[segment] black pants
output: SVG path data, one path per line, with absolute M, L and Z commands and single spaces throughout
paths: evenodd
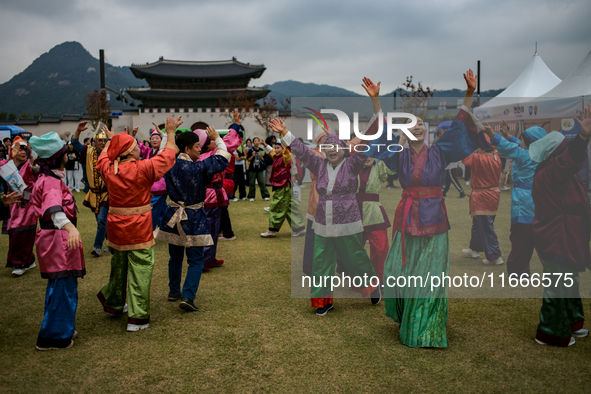
M 220 232 L 224 238 L 232 238 L 234 235 L 228 209 L 229 206 L 224 206 L 226 207 L 222 207 L 221 222 L 220 228 Z
M 464 191 L 459 183 L 455 173 L 456 169 L 457 168 L 452 168 L 450 169 L 446 169 L 446 173 L 445 186 L 443 192 L 443 196 L 447 193 L 450 188 L 450 187 L 453 182 L 454 187 L 460 192 L 460 194 Z
M 246 198 L 247 193 L 246 192 L 246 180 L 244 170 L 244 165 L 235 165 L 235 170 L 233 176 L 233 180 L 235 185 L 234 188 L 234 197 L 242 199 L 242 198 Z M 237 189 L 239 192 L 239 198 L 236 193 Z

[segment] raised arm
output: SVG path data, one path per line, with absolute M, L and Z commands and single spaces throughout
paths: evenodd
M 82 132 L 82 131 L 87 130 L 87 126 L 88 122 L 87 121 L 83 121 L 79 123 L 75 132 L 71 138 L 71 142 L 75 150 L 81 155 L 82 155 L 84 147 L 84 145 L 80 143 L 79 139 Z
M 282 143 L 285 147 L 289 147 L 292 151 L 309 170 L 317 176 L 319 168 L 324 164 L 325 160 L 315 155 L 313 151 L 296 138 L 287 129 L 286 124 L 280 119 L 272 119 L 269 123 L 269 125 L 274 132 L 278 133 L 281 138 Z
M 370 78 L 364 77 L 363 80 L 362 86 L 366 91 L 371 98 L 374 114 L 377 114 L 381 109 L 379 98 L 380 83 L 379 81 L 377 85 L 372 82 Z
M 470 69 L 463 75 L 467 85 L 467 89 L 465 98 L 463 104 L 466 108 L 470 109 L 472 105 L 473 95 L 477 85 L 477 76 L 472 73 L 474 72 Z
M 499 153 L 507 157 L 507 158 L 520 161 L 525 156 L 529 158 L 529 152 L 526 150 L 520 147 L 520 141 L 517 142 L 511 141 L 506 137 L 504 138 L 494 132 L 491 126 L 487 122 L 484 125 L 484 133 L 488 135 L 491 141 L 492 145 L 496 146 Z

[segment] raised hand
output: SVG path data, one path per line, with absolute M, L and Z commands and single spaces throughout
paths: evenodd
M 125 126 L 124 128 L 124 132 L 129 135 L 130 133 L 130 128 L 129 126 Z
M 504 120 L 500 122 L 500 131 L 504 138 L 505 137 L 507 139 L 509 138 L 508 127 L 508 125 Z
M 466 73 L 463 74 L 465 80 L 467 85 L 467 90 L 472 92 L 476 90 L 477 84 L 477 77 L 470 68 Z
M 154 125 L 154 130 L 159 132 L 161 134 L 163 133 L 161 132 L 159 127 L 153 122 L 152 123 L 153 127 Z
M 87 127 L 88 121 L 83 121 L 79 123 L 75 132 L 77 133 L 81 133 L 81 132 L 86 130 L 89 128 Z
M 484 125 L 484 129 L 483 132 L 491 138 L 491 139 L 495 137 L 495 133 L 491 126 L 486 122 L 482 125 Z
M 176 132 L 176 129 L 182 124 L 181 117 L 183 116 L 178 116 L 178 119 L 173 116 L 167 116 L 166 122 L 165 125 L 165 130 L 167 134 L 172 135 Z M 174 139 L 171 140 L 174 141 Z
M 206 133 L 210 140 L 213 141 L 218 140 L 216 139 L 220 137 L 218 133 L 213 126 L 208 126 L 206 129 Z
M 276 118 L 269 121 L 269 125 L 274 132 L 278 133 L 281 137 L 285 136 L 288 132 L 287 128 L 283 120 Z
M 379 97 L 380 86 L 381 82 L 378 82 L 378 85 L 374 84 L 372 80 L 364 76 L 362 86 L 366 91 L 370 97 Z
M 583 116 L 580 117 L 580 119 L 575 117 L 575 119 L 579 125 L 581 129 L 581 130 L 580 134 L 588 139 L 591 134 L 591 104 L 590 104 L 585 108 Z
M 239 126 L 241 123 L 241 117 L 240 112 L 236 109 L 235 108 L 232 112 L 233 117 L 234 119 L 234 123 L 238 124 Z
M 132 132 L 132 136 L 135 138 L 139 130 L 139 126 L 137 126 L 133 128 Z
M 107 137 L 107 139 L 112 139 L 115 133 L 114 132 L 114 128 L 112 127 L 110 131 L 106 125 L 103 125 L 102 131 L 104 132 Z

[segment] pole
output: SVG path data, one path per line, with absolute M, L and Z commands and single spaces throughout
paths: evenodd
M 105 89 L 106 86 L 105 81 L 105 67 L 104 54 L 104 50 L 100 48 L 99 52 L 100 70 L 100 86 L 101 90 Z
M 478 60 L 477 63 L 477 101 L 476 106 L 480 106 L 480 87 L 481 75 L 480 60 Z

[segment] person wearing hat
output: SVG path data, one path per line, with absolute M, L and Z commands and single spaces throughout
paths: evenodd
M 140 160 L 140 150 L 136 139 L 127 133 L 114 134 L 113 130 L 108 130 L 105 125 L 103 130 L 107 138 L 111 139 L 106 145 L 98 159 L 97 167 L 109 190 L 109 212 L 107 222 L 107 244 L 112 255 L 110 278 L 97 295 L 106 312 L 116 316 L 123 314 L 127 298 L 128 320 L 127 331 L 137 331 L 148 327 L 150 318 L 150 289 L 154 260 L 154 237 L 152 227 L 151 202 L 151 188 L 154 182 L 162 178 L 174 164 L 178 149 L 174 142 L 174 132 L 182 124 L 181 117 L 167 116 L 165 129 L 169 139 L 161 153 L 147 160 Z
M 273 161 L 269 182 L 271 183 L 273 190 L 273 194 L 269 208 L 269 229 L 260 236 L 264 238 L 275 238 L 286 219 L 292 230 L 292 237 L 298 237 L 305 234 L 305 226 L 299 203 L 293 194 L 292 189 L 294 185 L 292 170 L 298 171 L 295 167 L 295 162 L 292 162 L 292 157 L 290 149 L 282 146 L 281 141 L 275 141 L 273 148 L 265 142 L 263 143 L 266 153 Z
M 152 196 L 151 200 L 152 210 L 152 223 L 153 229 L 154 231 L 159 224 L 163 213 L 166 208 L 167 193 L 164 178 L 162 178 L 154 183 L 151 189 Z M 141 157 L 145 160 L 150 159 L 160 153 L 168 141 L 166 133 L 163 138 L 157 125 L 153 123 L 154 127 L 150 135 L 150 146 L 148 147 L 143 144 L 138 144 L 141 152 Z M 133 134 L 134 138 L 138 129 L 137 127 L 133 129 Z
M 203 160 L 199 160 L 201 152 L 198 135 L 194 133 L 183 133 L 177 137 L 176 142 L 180 152 L 173 167 L 165 174 L 166 189 L 170 197 L 169 203 L 165 210 L 160 226 L 156 231 L 156 239 L 168 243 L 170 256 L 169 263 L 169 288 L 168 301 L 173 302 L 181 298 L 179 307 L 188 312 L 193 312 L 199 309 L 194 303 L 204 265 L 204 247 L 213 245 L 214 241 L 208 229 L 207 218 L 204 208 L 207 184 L 211 182 L 215 175 L 222 172 L 227 168 L 230 155 L 225 144 L 213 127 L 207 127 L 207 135 L 210 140 L 215 142 L 217 148 L 216 153 Z M 186 253 L 189 266 L 181 294 L 181 280 L 184 254 Z
M 480 148 L 468 157 L 462 160 L 463 165 L 471 168 L 472 174 L 471 189 L 468 193 L 470 205 L 470 214 L 473 221 L 469 248 L 461 250 L 464 256 L 476 259 L 480 257 L 479 252 L 484 252 L 486 258 L 481 261 L 486 265 L 502 265 L 503 261 L 500 248 L 494 226 L 494 222 L 500 201 L 501 192 L 499 188 L 499 180 L 502 170 L 501 160 L 496 149 L 490 145 L 490 138 L 485 134 L 488 143 L 488 147 Z
M 574 345 L 577 339 L 589 336 L 589 331 L 583 328 L 584 322 L 584 313 L 579 291 L 579 273 L 591 268 L 591 253 L 590 249 L 591 219 L 588 194 L 578 175 L 588 159 L 587 148 L 591 134 L 591 105 L 588 105 L 580 119 L 575 118 L 582 130 L 575 138 L 569 141 L 560 132 L 554 131 L 529 145 L 529 154 L 531 159 L 538 163 L 533 180 L 532 196 L 535 206 L 535 214 L 532 226 L 535 248 L 543 264 L 543 271 L 542 283 L 544 291 L 539 323 L 535 339 L 538 344 L 564 347 Z
M 31 165 L 31 150 L 28 144 L 19 135 L 12 142 L 9 159 L 0 161 L 0 167 L 5 166 L 11 159 L 26 184 L 26 189 L 19 203 L 10 206 L 10 218 L 7 222 L 7 229 L 9 236 L 9 246 L 7 258 L 7 266 L 13 268 L 12 275 L 16 277 L 21 276 L 28 270 L 36 267 L 33 251 L 35 240 L 35 232 L 37 225 L 37 221 L 33 210 L 30 203 L 30 198 L 32 189 L 37 178 L 36 172 Z M 5 183 L 5 190 L 9 189 Z
M 89 189 L 84 200 L 83 205 L 91 209 L 95 215 L 97 223 L 97 228 L 93 248 L 91 254 L 96 257 L 100 257 L 102 253 L 102 248 L 106 235 L 106 227 L 109 202 L 109 197 L 107 187 L 97 168 L 98 157 L 102 152 L 105 147 L 107 140 L 107 136 L 100 128 L 101 124 L 97 125 L 93 138 L 93 143 L 90 145 L 84 145 L 80 143 L 79 138 L 82 131 L 87 130 L 88 121 L 82 121 L 78 125 L 76 130 L 72 137 L 71 141 L 74 148 L 81 156 L 79 161 L 85 165 L 86 173 L 86 179 Z
M 530 158 L 528 149 L 532 143 L 546 136 L 546 131 L 538 126 L 530 127 L 523 132 L 520 140 L 508 134 L 507 122 L 501 121 L 501 135 L 495 133 L 489 125 L 485 124 L 485 131 L 491 140 L 491 144 L 495 145 L 498 151 L 509 159 L 514 160 L 512 174 L 513 186 L 511 201 L 511 251 L 507 260 L 507 271 L 509 275 L 515 274 L 519 279 L 523 274 L 530 275 L 530 262 L 534 249 L 534 241 L 532 229 L 535 209 L 532 194 L 534 174 L 538 164 Z
M 350 277 L 366 277 L 370 279 L 354 289 L 364 297 L 371 297 L 372 304 L 377 305 L 381 299 L 379 282 L 367 253 L 362 244 L 363 223 L 355 195 L 358 185 L 357 176 L 364 166 L 366 157 L 359 152 L 349 156 L 346 144 L 335 135 L 328 136 L 323 147 L 327 159 L 318 156 L 302 142 L 293 136 L 281 119 L 273 119 L 269 123 L 272 130 L 280 135 L 283 146 L 289 147 L 308 169 L 317 176 L 316 188 L 320 196 L 315 217 L 315 234 L 314 253 L 310 283 L 312 307 L 317 308 L 315 313 L 319 316 L 323 316 L 333 309 L 333 288 L 320 279 L 334 276 L 337 257 L 342 261 Z
M 70 189 L 61 180 L 66 176 L 65 167 L 68 160 L 66 146 L 57 133 L 51 132 L 40 137 L 32 136 L 29 142 L 38 156 L 35 164 L 40 166 L 40 173 L 31 194 L 31 204 L 40 224 L 36 237 L 36 247 L 41 277 L 48 280 L 45 301 L 44 317 L 38 337 L 36 348 L 42 350 L 69 348 L 74 345 L 73 339 L 78 334 L 75 330 L 75 320 L 78 301 L 77 278 L 82 277 L 86 274 L 83 250 L 80 234 L 76 228 L 77 216 L 76 203 Z
M 218 238 L 220 232 L 222 212 L 223 207 L 228 206 L 229 202 L 227 195 L 223 188 L 224 172 L 216 173 L 207 187 L 204 207 L 207 217 L 208 228 L 213 240 L 213 245 L 205 246 L 204 251 L 204 257 L 205 261 L 204 266 L 205 271 L 209 271 L 210 268 L 219 267 L 224 263 L 224 260 L 216 259 Z M 233 152 L 242 144 L 244 129 L 241 124 L 240 113 L 236 110 L 233 111 L 234 122 L 231 126 L 228 134 L 222 138 L 228 152 Z M 193 132 L 198 135 L 201 152 L 199 160 L 204 160 L 211 156 L 215 155 L 218 149 L 214 141 L 209 138 L 206 130 L 198 129 Z

